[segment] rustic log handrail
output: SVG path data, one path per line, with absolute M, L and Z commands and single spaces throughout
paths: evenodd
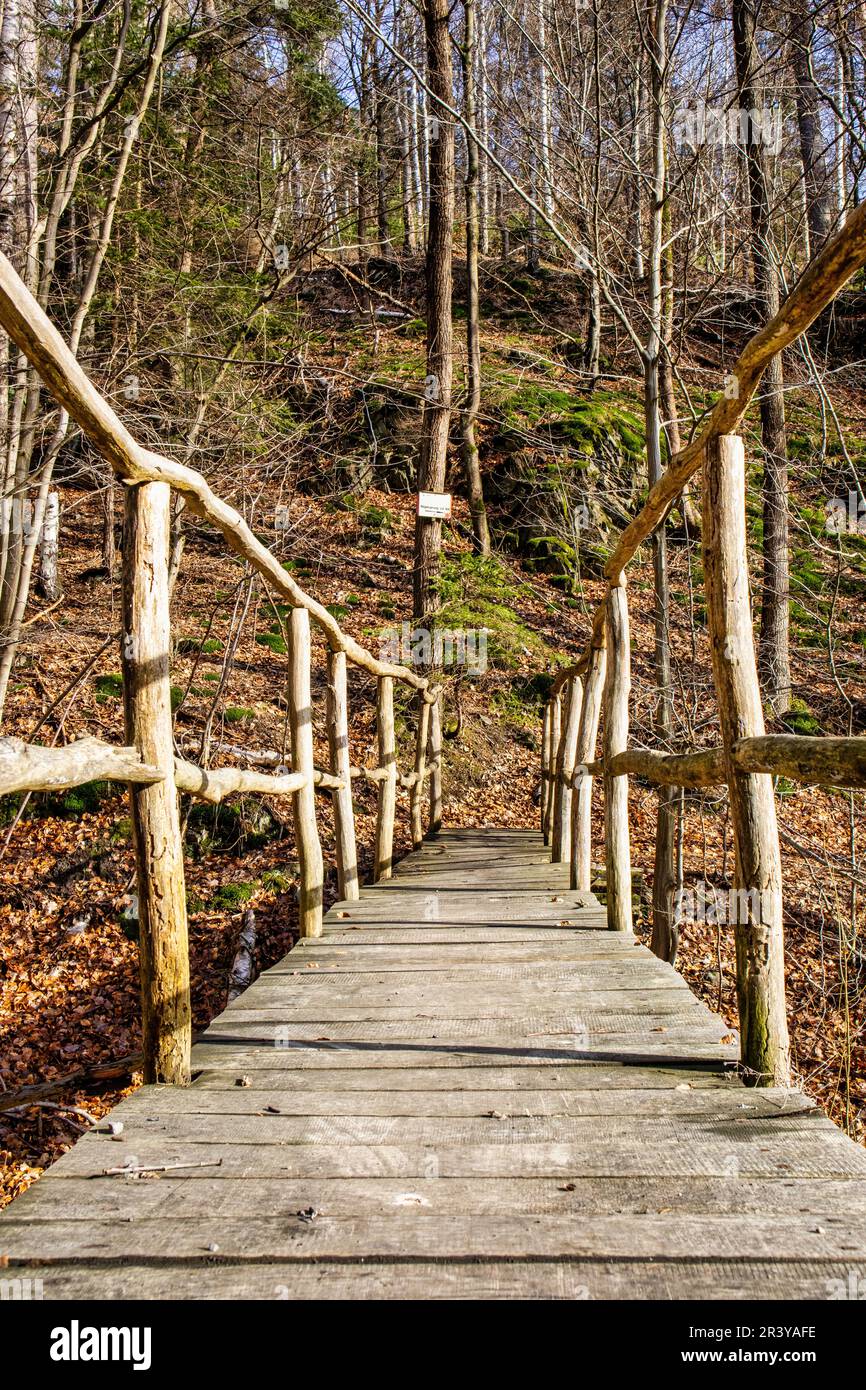
M 759 1084 L 789 1084 L 788 1038 L 785 1017 L 780 852 L 771 775 L 838 787 L 866 787 L 866 738 L 811 738 L 765 734 L 751 627 L 745 535 L 745 477 L 742 442 L 735 436 L 771 359 L 801 336 L 866 259 L 866 205 L 861 205 L 811 262 L 775 317 L 748 341 L 729 376 L 737 390 L 723 393 L 696 436 L 674 457 L 633 520 L 621 532 L 605 567 L 606 592 L 594 614 L 590 641 L 578 660 L 555 674 L 544 709 L 541 744 L 541 825 L 553 859 L 562 857 L 561 823 L 556 822 L 570 765 L 574 761 L 569 857 L 572 888 L 589 889 L 591 870 L 591 802 L 593 774 L 603 773 L 608 926 L 616 930 L 631 930 L 631 881 L 627 778 L 633 774 L 661 786 L 695 788 L 727 784 L 735 829 L 737 885 L 758 888 L 766 913 L 737 927 L 737 980 L 743 1064 Z M 630 647 L 625 571 L 642 543 L 661 525 L 687 483 L 703 466 L 705 523 L 702 534 L 714 676 L 722 729 L 722 747 L 671 754 L 627 747 Z M 584 682 L 584 713 L 575 757 L 570 757 L 571 730 L 562 710 L 576 682 Z M 604 650 L 604 758 L 595 758 L 598 721 L 588 691 Z
M 0 324 L 127 489 L 126 523 L 130 533 L 123 552 L 124 626 L 121 648 L 128 746 L 122 748 L 86 739 L 59 749 L 36 748 L 17 740 L 0 740 L 0 792 L 63 789 L 99 778 L 124 780 L 131 789 L 140 915 L 144 1079 L 184 1084 L 189 1078 L 189 975 L 183 866 L 177 799 L 178 789 L 213 804 L 242 792 L 292 797 L 300 875 L 299 926 L 302 936 L 318 936 L 322 929 L 324 870 L 315 805 L 316 791 L 332 795 L 339 892 L 350 901 L 360 893 L 351 782 L 357 777 L 378 785 L 375 878 L 391 873 L 397 792 L 408 791 L 413 844 L 423 837 L 422 797 L 429 790 L 428 834 L 435 834 L 442 822 L 441 688 L 432 677 L 378 658 L 342 629 L 328 608 L 305 592 L 255 534 L 240 513 L 217 495 L 200 473 L 141 446 L 90 380 L 6 257 L 0 252 Z M 289 605 L 288 710 L 292 766 L 268 774 L 236 768 L 205 769 L 175 756 L 168 679 L 170 643 L 169 598 L 162 556 L 167 555 L 170 488 L 182 497 L 190 512 L 213 525 L 227 543 Z M 377 678 L 378 763 L 374 768 L 352 766 L 349 748 L 347 661 Z M 328 649 L 327 724 L 330 768 L 314 767 L 310 622 L 323 633 Z M 398 768 L 393 703 L 394 681 L 402 682 L 418 695 L 418 719 L 413 770 L 403 774 Z

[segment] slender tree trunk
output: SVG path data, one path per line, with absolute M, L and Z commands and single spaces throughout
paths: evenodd
M 814 27 L 806 0 L 796 0 L 791 30 L 791 65 L 796 85 L 796 107 L 803 171 L 809 245 L 808 254 L 814 257 L 833 228 L 833 183 L 826 157 L 825 146 L 821 131 L 821 115 L 818 89 L 812 73 L 812 43 Z
M 483 0 L 479 0 L 478 19 L 478 41 L 476 45 L 476 58 L 473 78 L 477 95 L 479 130 L 483 147 L 488 148 L 490 133 L 489 110 L 490 105 L 487 76 L 487 46 L 488 22 Z M 490 170 L 487 155 L 479 151 L 479 210 L 480 214 L 479 249 L 482 256 L 488 255 L 490 250 Z
M 667 0 L 656 0 L 650 14 L 650 88 L 651 92 L 652 176 L 650 185 L 648 281 L 648 314 L 650 329 L 644 362 L 644 395 L 648 480 L 651 488 L 663 473 L 662 434 L 659 400 L 660 365 L 663 355 L 663 292 L 664 234 L 667 191 L 665 133 L 666 128 Z M 660 787 L 658 793 L 658 814 L 653 889 L 653 921 L 652 948 L 659 957 L 673 961 L 677 945 L 674 907 L 677 884 L 677 830 L 680 795 L 677 787 Z M 669 748 L 673 733 L 673 714 L 669 619 L 670 601 L 666 529 L 664 521 L 653 533 L 655 675 L 657 694 L 655 725 L 661 745 Z
M 463 464 L 466 478 L 474 543 L 477 551 L 484 556 L 490 555 L 490 540 L 476 435 L 476 422 L 481 400 L 481 366 L 479 304 L 479 209 L 478 202 L 479 162 L 478 149 L 471 137 L 467 136 L 465 194 L 466 216 L 466 264 L 467 398 L 461 421 Z M 465 27 L 464 44 L 461 54 L 463 67 L 465 115 L 469 129 L 474 130 L 476 117 L 474 83 L 476 37 L 475 30 L 475 0 L 464 0 Z
M 448 0 L 425 0 L 423 11 L 427 51 L 427 71 L 430 94 L 429 213 L 426 270 L 427 347 L 425 391 L 419 464 L 419 491 L 444 492 L 451 411 L 452 370 L 452 252 L 455 193 L 454 155 L 455 137 L 453 121 L 446 108 L 454 101 Z M 441 521 L 417 517 L 416 521 L 413 590 L 415 619 L 424 619 L 439 606 L 436 590 L 441 544 Z
M 759 667 L 764 694 L 778 715 L 785 712 L 790 706 L 788 509 L 787 504 L 788 472 L 782 360 L 776 355 L 764 375 L 760 403 L 764 465 L 763 492 L 763 567 Z M 769 177 L 760 136 L 750 119 L 746 150 L 752 234 L 752 256 L 755 286 L 763 317 L 769 319 L 778 311 L 780 302 L 778 274 L 773 253 Z M 759 109 L 762 97 L 756 79 L 756 0 L 733 0 L 732 9 L 735 60 L 740 107 L 748 111 Z
M 380 256 L 387 259 L 393 256 L 390 237 L 388 197 L 388 137 L 387 102 L 380 55 L 377 50 L 373 71 L 375 119 L 377 224 L 377 242 Z

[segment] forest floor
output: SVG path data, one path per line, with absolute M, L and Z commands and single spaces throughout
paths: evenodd
M 98 1118 L 137 1083 L 138 991 L 129 810 L 122 790 L 94 783 L 70 794 L 4 801 L 0 846 L 0 1206 L 25 1188 L 74 1141 L 87 1120 L 64 1107 L 75 1106 Z M 456 497 L 454 523 L 445 529 L 443 602 L 451 626 L 487 629 L 490 661 L 483 674 L 454 669 L 446 676 L 445 821 L 450 826 L 536 826 L 541 702 L 545 674 L 581 650 L 600 585 L 592 568 L 564 575 L 503 544 L 489 563 L 471 555 L 465 505 Z M 781 784 L 777 789 L 783 852 L 789 1017 L 796 1079 L 855 1137 L 866 1140 L 866 1048 L 863 956 L 854 923 L 862 924 L 865 796 Z M 192 525 L 173 606 L 176 733 L 179 748 L 195 761 L 208 737 L 213 763 L 237 761 L 237 749 L 284 751 L 286 744 L 284 609 L 271 603 L 213 536 Z M 9 700 L 5 732 L 45 743 L 91 734 L 120 741 L 119 584 L 99 572 L 101 507 L 93 493 L 69 484 L 63 488 L 62 602 L 53 608 L 36 599 Z M 223 808 L 185 807 L 194 1029 L 201 1030 L 223 1008 L 243 914 L 255 914 L 257 970 L 279 960 L 295 939 L 297 871 L 288 802 L 248 797 Z M 257 490 L 258 515 L 273 518 L 282 505 L 281 530 L 268 536 L 306 590 L 328 604 L 345 628 L 376 651 L 388 630 L 410 618 L 414 498 L 405 490 L 371 486 L 359 502 L 267 484 Z M 799 731 L 866 732 L 862 573 L 841 580 L 832 547 L 815 542 L 815 511 L 825 493 L 805 462 L 791 489 L 796 494 L 794 676 Z M 480 428 L 485 469 L 492 474 L 517 433 L 560 439 L 557 397 L 568 384 L 567 368 L 552 367 L 552 337 L 523 309 L 520 324 L 488 331 L 486 347 L 492 405 Z M 697 548 L 676 537 L 671 544 L 671 635 L 682 710 L 681 733 L 704 745 L 716 741 Z M 736 1029 L 733 928 L 704 922 L 685 924 L 677 964 L 691 986 Z M 733 847 L 723 790 L 688 795 L 682 836 L 686 883 L 727 884 Z M 633 740 L 651 743 L 654 701 L 651 565 L 647 553 L 635 563 L 630 582 L 634 663 Z M 351 377 L 370 381 L 372 353 L 384 377 L 412 379 L 421 339 L 387 333 L 374 343 L 360 328 L 351 342 Z M 654 850 L 655 793 L 635 779 L 631 786 L 632 861 L 650 883 Z M 374 682 L 355 671 L 349 688 L 353 762 L 374 760 Z M 376 790 L 363 782 L 355 787 L 362 875 L 370 876 Z M 317 765 L 327 765 L 322 648 L 318 650 L 314 691 Z M 835 402 L 862 440 L 863 396 L 843 381 Z M 814 432 L 815 404 L 804 391 L 789 417 L 795 440 Z M 404 768 L 411 756 L 413 709 L 398 693 L 398 736 Z M 341 431 L 353 404 L 349 386 L 325 402 L 328 426 Z M 346 329 L 319 343 L 321 363 L 345 361 Z M 334 863 L 330 805 L 323 795 L 319 805 L 326 866 Z M 619 379 L 613 409 L 640 411 L 635 383 Z M 409 849 L 407 797 L 401 792 L 396 852 Z M 42 1083 L 61 1083 L 38 1108 L 18 1091 Z M 636 930 L 649 938 L 648 887 L 641 887 Z M 595 798 L 595 859 L 604 861 L 600 805 Z M 249 500 L 241 484 L 220 490 L 241 506 Z M 326 907 L 337 894 L 333 871 L 326 881 Z

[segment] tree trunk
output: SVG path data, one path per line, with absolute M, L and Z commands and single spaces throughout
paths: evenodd
M 790 703 L 788 507 L 788 472 L 782 361 L 779 354 L 772 359 L 764 375 L 760 404 L 764 461 L 763 496 L 763 570 L 759 667 L 764 693 L 778 715 L 788 710 Z M 778 276 L 773 252 L 769 179 L 763 146 L 750 118 L 746 151 L 752 234 L 752 256 L 756 293 L 764 317 L 768 319 L 778 312 L 780 300 Z M 740 108 L 750 111 L 758 109 L 762 97 L 756 79 L 756 0 L 733 0 L 732 9 L 735 60 Z
M 466 327 L 467 349 L 467 399 L 461 418 L 462 456 L 468 494 L 474 545 L 482 556 L 490 555 L 490 539 L 475 430 L 481 398 L 481 363 L 479 305 L 479 209 L 478 205 L 479 161 L 478 149 L 472 138 L 467 135 L 465 194 L 466 214 Z M 465 25 L 464 44 L 461 53 L 463 69 L 465 117 L 469 128 L 474 130 L 476 121 L 474 78 L 476 45 L 475 28 L 475 0 L 464 0 Z
M 807 254 L 814 256 L 830 233 L 834 224 L 833 200 L 833 181 L 828 165 L 821 129 L 821 114 L 818 90 L 812 72 L 812 45 L 814 26 L 806 0 L 796 0 L 791 28 L 791 65 L 796 85 L 796 109 L 803 170 L 809 245 Z
M 656 0 L 650 15 L 650 66 L 652 159 L 651 202 L 649 214 L 650 242 L 648 261 L 648 314 L 650 329 L 645 358 L 644 399 L 648 477 L 650 488 L 658 482 L 663 472 L 661 420 L 659 406 L 660 367 L 663 354 L 663 294 L 664 232 L 667 192 L 665 139 L 667 46 L 666 41 L 667 0 Z M 672 960 L 676 950 L 674 905 L 677 885 L 676 858 L 679 793 L 677 788 L 663 787 L 658 791 L 655 857 L 653 881 L 653 951 L 665 960 Z M 656 707 L 654 720 L 656 733 L 663 746 L 669 746 L 673 731 L 673 715 L 669 620 L 670 601 L 666 525 L 663 520 L 653 533 L 654 613 Z
M 429 212 L 426 274 L 427 347 L 425 393 L 417 486 L 421 491 L 444 492 L 451 411 L 452 367 L 452 250 L 454 219 L 454 124 L 443 103 L 452 104 L 453 92 L 448 0 L 425 0 L 424 19 L 427 50 L 428 85 L 432 95 L 429 167 Z M 424 620 L 438 608 L 437 582 L 441 545 L 441 521 L 417 517 L 415 535 L 415 566 L 413 578 L 414 618 Z

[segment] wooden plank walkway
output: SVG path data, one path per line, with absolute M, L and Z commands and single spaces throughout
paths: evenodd
M 604 914 L 592 895 L 569 892 L 567 868 L 551 865 L 537 833 L 456 829 L 401 862 L 394 879 L 329 912 L 322 940 L 302 942 L 214 1021 L 193 1051 L 194 1081 L 189 1089 L 145 1087 L 111 1113 L 123 1134 L 89 1133 L 0 1219 L 0 1255 L 9 1256 L 9 1277 L 40 1277 L 46 1298 L 824 1298 L 866 1276 L 866 1155 L 798 1092 L 746 1089 L 729 1067 L 737 1052 L 723 1023 L 692 995 L 678 974 L 630 937 L 606 932 Z M 104 1175 L 126 1165 L 166 1169 L 155 1176 Z

